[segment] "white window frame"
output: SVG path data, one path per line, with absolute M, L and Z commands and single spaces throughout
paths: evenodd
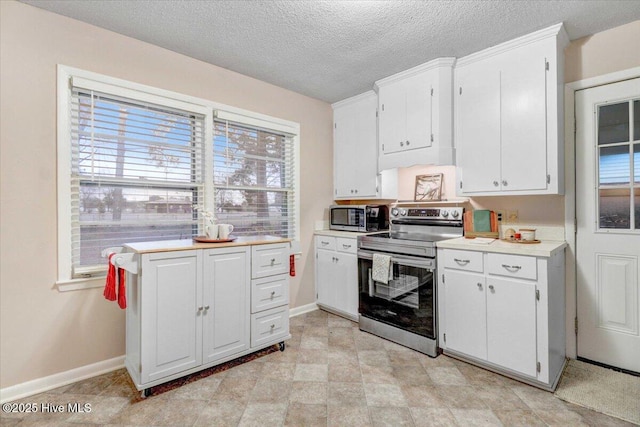
M 76 79 L 82 81 L 83 86 L 89 85 L 98 91 L 148 102 L 175 106 L 177 108 L 205 115 L 205 126 L 204 205 L 207 210 L 214 211 L 213 160 L 213 116 L 222 114 L 227 119 L 250 126 L 271 129 L 293 135 L 294 154 L 294 234 L 293 239 L 300 240 L 300 124 L 266 115 L 167 90 L 128 81 L 59 64 L 57 68 L 57 154 L 58 276 L 55 285 L 59 291 L 68 291 L 100 287 L 104 286 L 104 277 L 97 277 L 76 279 L 72 277 L 71 206 L 71 118 L 70 114 L 71 98 L 71 80 Z

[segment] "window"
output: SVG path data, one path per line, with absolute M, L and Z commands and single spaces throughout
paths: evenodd
M 215 213 L 219 223 L 234 224 L 234 234 L 267 234 L 293 238 L 298 236 L 297 171 L 298 124 L 196 98 L 59 65 L 58 94 L 58 224 L 59 290 L 69 290 L 102 285 L 106 264 L 101 255 L 103 249 L 131 242 L 190 238 L 203 232 L 201 219 L 195 206 Z
M 599 185 L 598 209 L 599 215 L 598 227 L 602 230 L 608 229 L 636 231 L 640 229 L 640 100 L 630 100 L 623 102 L 598 106 L 598 145 L 597 149 Z
M 73 214 L 71 229 L 72 237 L 72 265 L 74 277 L 90 274 L 96 270 L 104 270 L 104 260 L 100 254 L 105 247 L 121 245 L 125 241 L 133 242 L 191 237 L 197 232 L 197 220 L 191 206 L 201 200 L 203 187 L 202 166 L 203 160 L 204 116 L 174 109 L 162 105 L 146 103 L 73 86 L 71 110 L 71 199 Z
M 293 237 L 295 224 L 293 215 L 294 195 L 294 183 L 293 138 L 289 135 L 231 122 L 215 120 L 213 149 L 214 155 L 214 183 L 216 216 L 219 223 L 231 223 L 234 227 L 234 233 L 238 235 L 263 234 L 275 235 L 283 237 Z

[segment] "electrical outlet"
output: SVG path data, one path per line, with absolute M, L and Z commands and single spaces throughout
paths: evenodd
M 518 210 L 507 210 L 507 222 L 510 223 L 516 223 L 518 220 Z
M 506 219 L 505 215 L 505 211 L 503 210 L 496 210 L 497 221 L 500 222 L 501 222 Z

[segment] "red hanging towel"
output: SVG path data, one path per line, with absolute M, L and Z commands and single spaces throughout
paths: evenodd
M 126 309 L 127 305 L 126 300 L 126 270 L 122 268 L 118 268 L 117 272 L 118 274 L 118 304 L 121 309 Z
M 103 294 L 106 299 L 110 301 L 116 301 L 116 270 L 115 266 L 110 262 L 115 253 L 113 253 L 108 256 L 109 263 L 105 286 Z

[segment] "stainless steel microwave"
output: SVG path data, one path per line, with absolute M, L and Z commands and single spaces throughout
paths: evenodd
M 367 232 L 388 230 L 389 222 L 388 206 L 384 205 L 332 205 L 330 208 L 330 229 L 335 230 L 362 232 Z

